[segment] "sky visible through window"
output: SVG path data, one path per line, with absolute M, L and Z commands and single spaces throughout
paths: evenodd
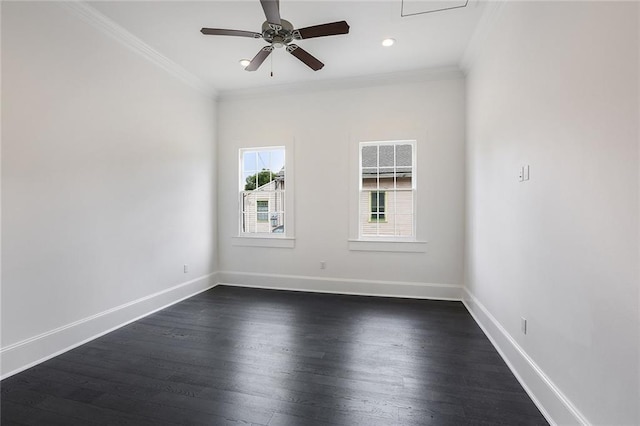
M 242 186 L 248 177 L 251 176 L 264 169 L 271 170 L 275 175 L 283 168 L 285 161 L 285 151 L 282 147 L 277 149 L 269 149 L 245 151 L 243 153 L 243 167 Z

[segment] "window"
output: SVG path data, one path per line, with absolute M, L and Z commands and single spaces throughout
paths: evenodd
M 385 221 L 385 191 L 373 191 L 370 195 L 370 221 Z
M 260 222 L 264 222 L 268 221 L 268 214 L 269 210 L 268 205 L 268 200 L 257 200 L 256 203 L 257 217 L 257 221 Z
M 377 238 L 398 240 L 415 239 L 415 193 L 416 189 L 415 168 L 415 141 L 391 141 L 389 142 L 362 142 L 359 146 L 359 157 L 360 161 L 359 182 L 360 199 L 359 204 L 359 238 Z
M 240 223 L 240 235 L 283 236 L 285 228 L 285 147 L 267 147 L 266 148 L 246 149 L 240 149 L 240 183 L 239 187 Z

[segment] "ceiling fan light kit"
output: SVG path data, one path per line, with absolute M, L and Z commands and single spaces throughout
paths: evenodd
M 315 71 L 322 69 L 324 64 L 316 58 L 296 44 L 291 43 L 294 41 L 349 33 L 349 26 L 346 21 L 341 21 L 318 25 L 297 29 L 288 21 L 281 18 L 279 10 L 279 0 L 260 0 L 264 12 L 267 20 L 262 25 L 262 33 L 248 31 L 212 28 L 202 28 L 201 33 L 205 35 L 220 35 L 245 37 L 265 40 L 269 45 L 262 48 L 258 53 L 245 67 L 245 71 L 256 71 L 275 48 L 281 48 L 285 47 L 288 52 Z

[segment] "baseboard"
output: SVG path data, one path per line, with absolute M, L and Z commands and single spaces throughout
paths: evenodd
M 539 409 L 548 422 L 552 425 L 589 425 L 588 421 L 533 360 L 528 355 L 496 319 L 469 290 L 465 288 L 462 301 L 470 313 L 494 346 L 525 390 Z
M 218 275 L 218 284 L 225 285 L 258 288 L 311 292 L 371 296 L 461 301 L 463 286 L 451 284 L 442 284 L 386 281 L 376 281 L 356 279 L 330 278 L 303 276 L 222 271 Z
M 332 278 L 223 271 L 206 275 L 52 330 L 0 349 L 0 380 L 9 377 L 139 319 L 218 285 L 224 285 L 310 292 L 389 297 L 462 301 L 472 316 L 487 336 L 525 390 L 550 424 L 557 425 L 573 424 L 588 425 L 588 421 L 571 402 L 517 343 L 485 307 L 466 289 L 459 285 Z
M 63 353 L 123 326 L 162 309 L 214 287 L 218 279 L 216 274 L 212 273 L 127 303 L 16 343 L 0 349 L 0 379 L 6 378 Z

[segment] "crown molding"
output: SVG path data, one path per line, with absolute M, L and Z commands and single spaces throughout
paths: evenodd
M 463 54 L 458 67 L 467 75 L 477 57 L 479 52 L 484 44 L 488 35 L 493 28 L 507 0 L 478 0 L 478 3 L 484 3 L 483 11 L 475 30 Z
M 218 100 L 223 101 L 265 97 L 293 93 L 362 88 L 375 86 L 443 80 L 464 78 L 464 73 L 456 66 L 435 68 L 426 68 L 388 73 L 323 80 L 307 82 L 301 82 L 242 89 L 222 90 L 218 91 Z
M 208 96 L 216 98 L 216 90 L 208 85 L 199 78 L 165 56 L 128 31 L 117 23 L 83 1 L 66 1 L 59 4 L 96 29 L 109 36 L 131 50 L 154 64 L 182 82 Z

